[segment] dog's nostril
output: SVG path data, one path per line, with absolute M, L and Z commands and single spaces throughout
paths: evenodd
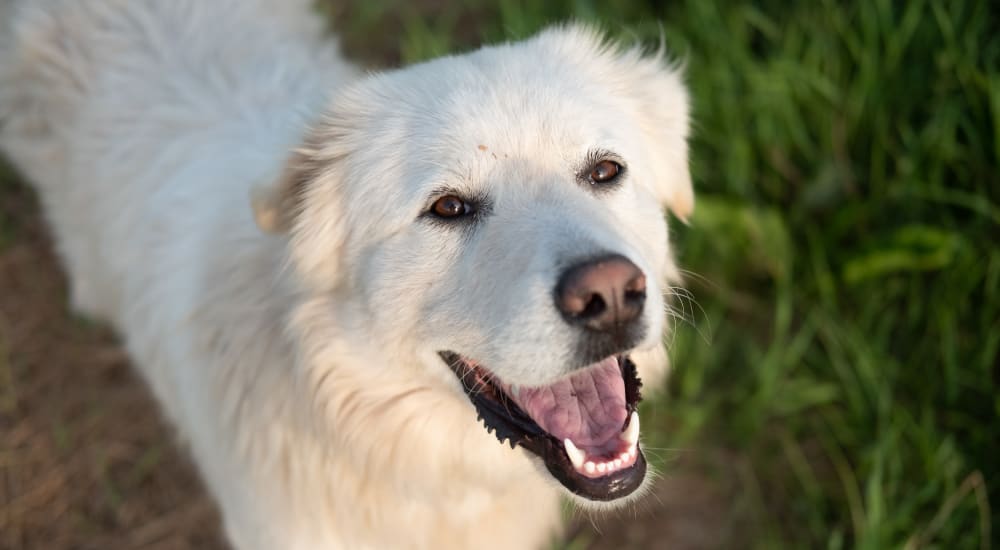
M 627 283 L 624 290 L 624 298 L 627 305 L 641 305 L 646 296 L 646 280 L 644 275 L 640 274 Z
M 599 316 L 607 310 L 607 304 L 600 294 L 594 293 L 590 297 L 583 309 L 577 314 L 581 317 L 588 318 Z
M 626 297 L 631 295 L 636 296 L 645 296 L 646 288 L 646 277 L 640 273 L 628 282 L 625 287 Z

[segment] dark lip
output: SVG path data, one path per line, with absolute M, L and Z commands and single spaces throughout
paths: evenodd
M 499 384 L 486 369 L 469 366 L 458 353 L 447 351 L 438 353 L 455 373 L 488 432 L 493 433 L 501 443 L 509 443 L 512 448 L 519 445 L 541 458 L 551 475 L 572 493 L 589 500 L 600 501 L 613 501 L 631 494 L 640 486 L 645 478 L 647 463 L 639 446 L 636 461 L 632 466 L 598 478 L 589 478 L 577 472 L 565 451 L 563 443 L 546 432 L 539 426 L 504 392 Z M 634 363 L 625 355 L 618 355 L 617 359 L 625 383 L 627 416 L 629 420 L 641 400 L 641 383 Z M 629 424 L 627 419 L 623 429 Z

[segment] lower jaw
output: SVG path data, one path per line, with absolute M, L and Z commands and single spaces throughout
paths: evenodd
M 613 474 L 620 470 L 625 470 L 634 465 L 638 454 L 638 429 L 633 429 L 639 425 L 638 413 L 634 413 L 623 435 L 603 447 L 599 452 L 593 452 L 580 450 L 568 439 L 564 440 L 565 449 L 576 472 L 585 477 L 595 479 Z
M 626 498 L 641 487 L 646 478 L 647 464 L 641 449 L 637 448 L 633 464 L 609 474 L 597 477 L 589 477 L 578 472 L 565 458 L 562 449 L 553 445 L 544 445 L 542 449 L 530 449 L 541 457 L 548 471 L 562 486 L 575 495 L 589 501 L 610 502 Z

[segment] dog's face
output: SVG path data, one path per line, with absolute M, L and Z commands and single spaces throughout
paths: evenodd
M 352 313 L 352 330 L 391 356 L 410 355 L 426 370 L 456 390 L 462 388 L 497 437 L 535 452 L 564 487 L 587 500 L 612 501 L 631 494 L 645 478 L 645 461 L 637 444 L 639 383 L 630 353 L 662 347 L 665 282 L 675 276 L 662 207 L 667 206 L 684 218 L 694 206 L 686 160 L 687 101 L 679 76 L 654 58 L 604 45 L 600 37 L 585 28 L 551 30 L 529 41 L 438 60 L 363 80 L 342 94 L 289 167 L 269 221 L 289 225 L 294 263 L 311 291 L 332 294 Z

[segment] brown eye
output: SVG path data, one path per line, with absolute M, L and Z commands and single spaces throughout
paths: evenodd
M 604 160 L 595 165 L 589 175 L 591 182 L 596 183 L 605 183 L 613 180 L 618 177 L 621 171 L 621 165 L 611 160 Z
M 456 218 L 468 214 L 471 210 L 468 204 L 458 197 L 451 195 L 447 195 L 436 200 L 431 208 L 431 212 L 435 215 L 441 218 Z

